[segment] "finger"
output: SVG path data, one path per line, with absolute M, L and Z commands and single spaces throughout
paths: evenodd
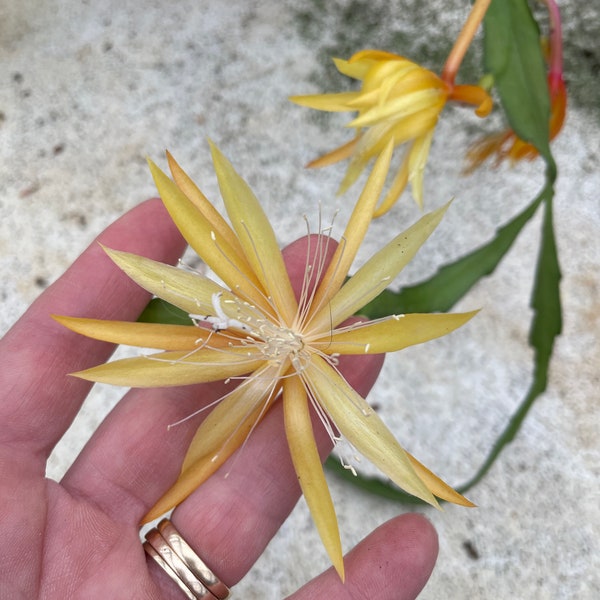
M 422 515 L 408 514 L 396 518 L 382 525 L 356 546 L 345 558 L 346 579 L 343 584 L 336 572 L 331 568 L 313 580 L 287 599 L 290 600 L 311 600 L 315 598 L 326 598 L 330 600 L 341 600 L 371 598 L 379 600 L 414 600 L 425 585 L 434 567 L 438 551 L 438 539 L 434 528 Z
M 0 420 L 3 424 L 0 434 L 0 441 L 21 444 L 34 451 L 44 460 L 74 418 L 91 384 L 65 375 L 103 361 L 112 353 L 113 346 L 86 339 L 69 331 L 51 319 L 52 313 L 132 320 L 137 317 L 148 300 L 148 294 L 137 286 L 110 261 L 98 243 L 140 253 L 164 261 L 174 262 L 183 251 L 184 243 L 159 200 L 151 200 L 138 206 L 112 225 L 98 237 L 63 276 L 42 294 L 0 343 L 3 367 L 0 373 Z

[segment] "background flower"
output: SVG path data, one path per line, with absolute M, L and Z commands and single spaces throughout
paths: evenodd
M 404 156 L 384 199 L 376 209 L 375 217 L 390 210 L 410 181 L 413 196 L 419 207 L 423 207 L 423 176 L 435 127 L 441 112 L 448 100 L 471 104 L 477 107 L 475 113 L 482 117 L 491 111 L 492 101 L 487 92 L 478 86 L 456 85 L 442 79 L 432 72 L 401 56 L 377 50 L 365 50 L 355 54 L 349 60 L 333 59 L 340 72 L 362 82 L 361 90 L 355 92 L 294 96 L 290 98 L 295 103 L 315 109 L 335 112 L 355 110 L 359 114 L 346 126 L 356 128 L 356 136 L 352 141 L 309 163 L 309 167 L 322 167 L 350 157 L 350 162 L 338 193 L 343 193 L 352 185 L 371 160 L 380 154 L 390 141 L 395 147 L 404 145 Z

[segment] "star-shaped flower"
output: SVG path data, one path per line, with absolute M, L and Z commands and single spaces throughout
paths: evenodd
M 175 506 L 215 472 L 242 445 L 256 425 L 275 402 L 283 401 L 285 428 L 291 456 L 303 492 L 322 539 L 339 575 L 343 577 L 342 551 L 336 517 L 313 434 L 310 413 L 311 404 L 335 438 L 334 429 L 400 487 L 435 506 L 436 497 L 467 506 L 473 505 L 422 465 L 402 448 L 371 406 L 351 388 L 336 367 L 339 355 L 390 352 L 444 335 L 465 323 L 474 313 L 394 315 L 375 321 L 343 325 L 346 320 L 386 288 L 441 221 L 445 207 L 424 216 L 419 222 L 394 238 L 347 280 L 347 275 L 368 227 L 388 169 L 392 150 L 391 143 L 382 153 L 351 216 L 341 242 L 327 266 L 324 257 L 329 238 L 323 235 L 310 238 L 318 240 L 313 263 L 307 264 L 304 285 L 298 300 L 295 296 L 275 234 L 255 195 L 222 154 L 212 146 L 214 165 L 231 227 L 169 155 L 169 162 L 174 182 L 152 163 L 151 170 L 163 202 L 190 245 L 222 281 L 123 252 L 106 250 L 113 261 L 146 290 L 183 309 L 194 322 L 188 326 L 57 317 L 60 322 L 80 333 L 110 342 L 161 349 L 159 353 L 113 361 L 75 374 L 89 380 L 136 387 L 173 386 L 229 379 L 232 388 L 202 421 L 185 458 L 179 478 L 146 516 L 149 521 Z

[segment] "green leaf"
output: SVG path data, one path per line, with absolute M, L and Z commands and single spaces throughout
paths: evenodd
M 138 319 L 139 322 L 173 324 L 191 325 L 192 321 L 186 312 L 171 304 L 159 298 L 155 298 L 150 301 L 141 314 Z
M 390 314 L 420 312 L 446 312 L 459 300 L 483 277 L 491 274 L 509 249 L 525 225 L 535 213 L 544 195 L 540 195 L 522 212 L 498 230 L 496 235 L 490 242 L 450 264 L 441 267 L 435 275 L 423 282 L 403 289 L 398 292 L 386 290 L 361 310 L 360 314 L 372 319 L 384 317 Z
M 547 386 L 549 366 L 555 339 L 562 331 L 562 321 L 559 284 L 561 277 L 553 226 L 552 189 L 547 187 L 548 193 L 545 203 L 541 245 L 538 260 L 531 303 L 534 313 L 529 338 L 530 345 L 534 348 L 534 371 L 533 382 L 526 396 L 495 443 L 483 464 L 474 476 L 459 489 L 464 491 L 476 484 L 483 478 L 504 447 L 514 439 L 535 400 L 544 392 Z
M 549 134 L 550 102 L 546 77 L 546 66 L 542 52 L 539 29 L 531 13 L 527 0 L 492 0 L 484 20 L 484 65 L 486 72 L 492 74 L 504 109 L 511 127 L 520 138 L 534 145 L 545 159 L 549 166 L 554 164 L 550 151 Z

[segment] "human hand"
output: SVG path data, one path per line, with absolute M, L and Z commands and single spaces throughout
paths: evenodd
M 96 242 L 33 305 L 0 342 L 0 482 L 0 537 L 2 544 L 0 567 L 0 599 L 42 598 L 179 599 L 184 596 L 158 566 L 145 555 L 139 537 L 139 520 L 176 478 L 186 450 L 201 417 L 193 418 L 170 430 L 166 427 L 221 397 L 224 389 L 220 384 L 129 391 L 99 427 L 60 483 L 44 478 L 47 458 L 78 412 L 92 384 L 65 375 L 106 361 L 114 346 L 76 335 L 50 319 L 50 313 L 133 321 L 148 301 L 148 295 L 110 262 Z M 280 405 L 275 404 L 238 453 L 173 512 L 172 520 L 183 536 L 227 586 L 233 586 L 248 571 L 297 502 L 300 490 L 287 448 Z M 345 585 L 331 568 L 291 596 L 294 600 L 368 598 L 397 600 L 415 598 L 429 577 L 437 555 L 437 537 L 431 525 L 419 515 L 404 515 L 382 525 L 347 555 Z M 165 262 L 176 262 L 185 245 L 159 200 L 151 200 L 125 215 L 98 237 L 102 244 Z M 340 362 L 340 370 L 359 393 L 366 394 L 375 381 L 381 365 L 379 356 L 352 356 Z M 329 439 L 325 431 L 315 431 L 324 454 L 329 450 Z M 286 256 L 290 269 L 295 269 L 293 253 L 304 249 L 298 242 Z M 265 581 L 265 598 L 270 587 Z

